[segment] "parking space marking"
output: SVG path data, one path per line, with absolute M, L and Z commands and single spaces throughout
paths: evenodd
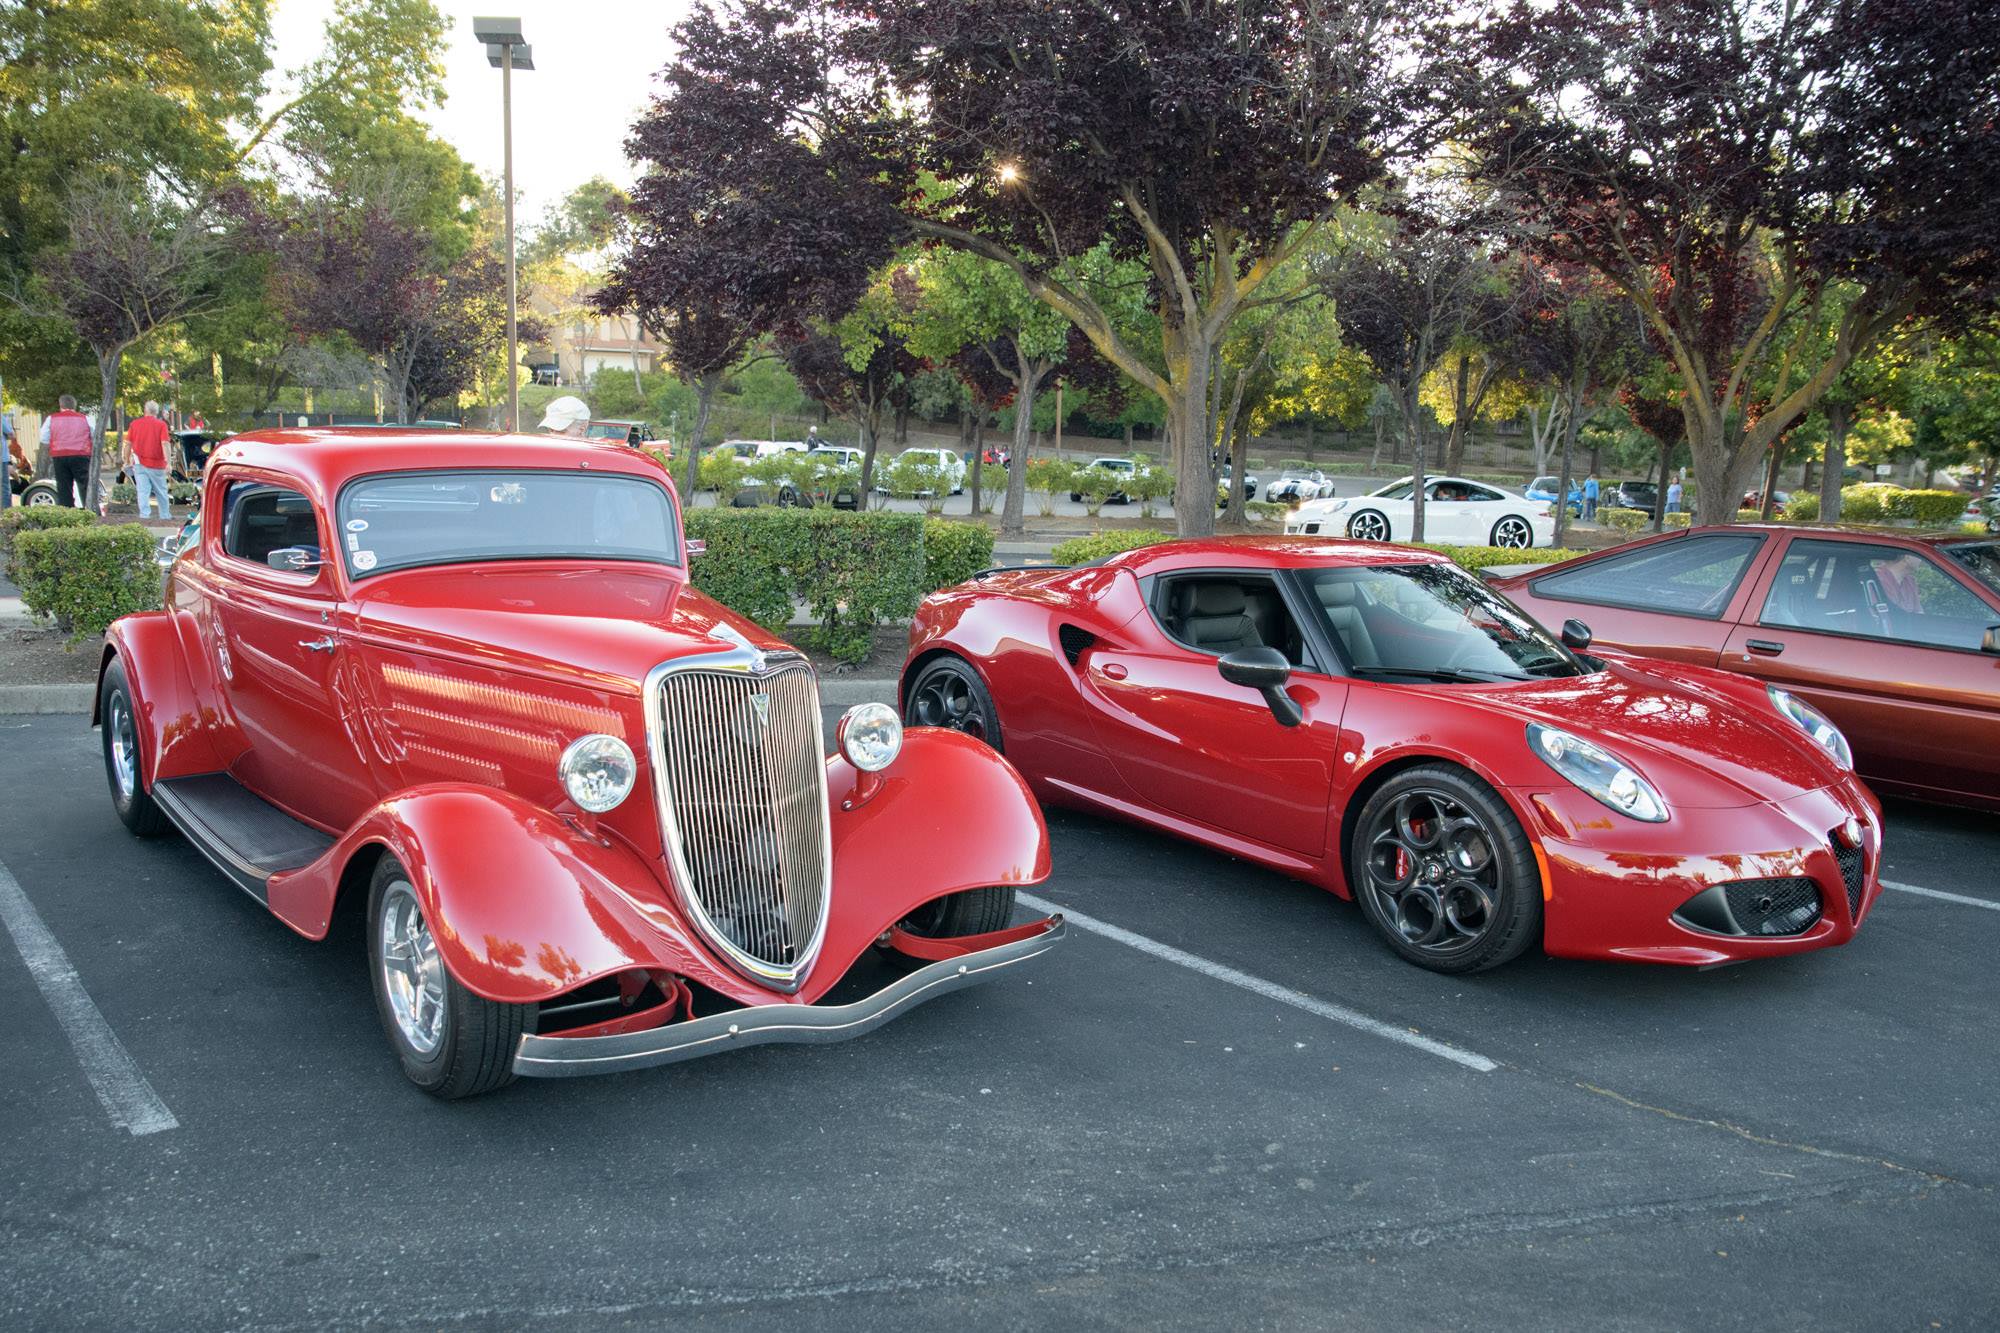
M 1971 896 L 1950 893 L 1897 882 L 1882 881 L 1882 888 L 1967 906 L 1981 908 L 1992 911 L 2000 911 L 2000 902 Z
M 1019 894 L 1018 901 L 1037 912 L 1061 913 L 1072 928 L 1100 935 L 1147 954 L 1266 998 L 1399 1044 L 1403 1044 L 1479 1072 L 1491 1072 L 1499 1067 L 1493 1060 L 1398 1027 L 1349 1008 L 1327 1002 L 1199 956 L 1029 894 Z
M 10 871 L 0 863 L 0 923 L 4 923 L 45 1000 L 64 1031 L 96 1095 L 113 1122 L 137 1137 L 177 1128 L 179 1123 L 139 1070 L 84 987 L 68 957 Z

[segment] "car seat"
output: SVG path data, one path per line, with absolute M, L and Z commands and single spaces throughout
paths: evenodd
M 1183 584 L 1175 593 L 1177 636 L 1192 646 L 1218 655 L 1264 644 L 1247 612 L 1248 599 L 1243 586 L 1235 583 L 1209 582 Z
M 1340 642 L 1353 666 L 1357 668 L 1379 667 L 1383 664 L 1361 609 L 1360 589 L 1356 583 L 1343 580 L 1326 580 L 1317 585 L 1317 594 L 1330 627 Z

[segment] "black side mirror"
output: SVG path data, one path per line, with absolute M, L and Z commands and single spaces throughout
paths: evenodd
M 2000 625 L 1994 625 L 1987 628 L 1984 632 L 1981 644 L 1981 651 L 1987 654 L 2000 655 Z
M 1590 646 L 1593 636 L 1591 629 L 1584 621 L 1574 618 L 1564 620 L 1560 633 L 1560 640 L 1564 646 L 1573 651 L 1582 652 Z
M 1219 674 L 1230 683 L 1260 691 L 1276 720 L 1283 726 L 1297 726 L 1302 720 L 1303 714 L 1297 703 L 1284 691 L 1291 672 L 1290 664 L 1281 652 L 1267 645 L 1234 651 L 1219 658 L 1217 664 Z

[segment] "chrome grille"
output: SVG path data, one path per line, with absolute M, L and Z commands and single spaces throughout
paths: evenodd
M 670 664 L 656 672 L 653 759 L 660 780 L 663 836 L 686 903 L 695 922 L 738 968 L 765 983 L 794 989 L 818 949 L 825 926 L 829 878 L 828 815 L 817 690 L 813 674 L 804 663 L 789 663 L 764 672 L 748 668 L 762 660 L 745 653 L 720 666 Z

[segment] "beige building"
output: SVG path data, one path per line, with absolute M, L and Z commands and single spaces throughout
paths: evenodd
M 540 293 L 530 295 L 527 304 L 543 321 L 550 335 L 547 341 L 523 348 L 522 361 L 539 383 L 573 386 L 586 383 L 592 374 L 607 368 L 648 373 L 664 367 L 664 350 L 646 334 L 632 315 L 602 315 L 587 308 L 588 292 L 580 292 L 572 301 L 562 301 Z

